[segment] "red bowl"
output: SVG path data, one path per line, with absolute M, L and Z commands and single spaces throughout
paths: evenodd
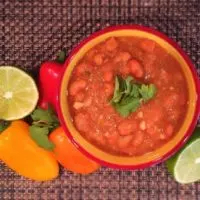
M 68 137 L 77 148 L 85 155 L 102 165 L 114 168 L 127 169 L 138 169 L 145 168 L 158 163 L 162 162 L 167 159 L 179 150 L 184 145 L 191 135 L 196 125 L 200 108 L 200 100 L 199 96 L 200 86 L 197 74 L 194 66 L 189 58 L 179 46 L 165 35 L 153 29 L 142 26 L 134 25 L 125 25 L 123 26 L 117 26 L 109 27 L 94 33 L 77 45 L 70 54 L 64 65 L 64 69 L 62 75 L 58 95 L 58 114 L 62 125 Z M 177 60 L 180 63 L 186 79 L 189 90 L 189 105 L 185 120 L 181 128 L 169 142 L 153 152 L 140 156 L 135 157 L 115 156 L 103 151 L 90 143 L 78 133 L 72 122 L 70 115 L 66 96 L 67 94 L 67 87 L 70 76 L 73 69 L 76 64 L 88 50 L 100 42 L 111 36 L 135 36 L 148 38 L 155 41 L 170 52 Z

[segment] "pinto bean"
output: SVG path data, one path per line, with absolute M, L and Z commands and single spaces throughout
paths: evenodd
M 98 134 L 97 136 L 96 134 L 95 140 L 98 144 L 103 145 L 105 145 L 106 140 L 104 136 L 102 134 Z
M 146 132 L 151 136 L 154 136 L 156 131 L 154 127 L 152 126 L 148 128 L 147 128 Z
M 170 83 L 171 79 L 170 75 L 166 70 L 162 69 L 161 68 L 160 74 L 160 78 L 159 79 L 163 84 L 163 82 L 167 84 L 168 83 Z
M 73 107 L 77 110 L 83 107 L 85 105 L 81 102 L 74 102 Z
M 152 126 L 148 128 L 147 128 L 146 132 L 152 137 L 156 137 L 158 134 L 158 127 L 156 126 Z
M 150 126 L 155 124 L 155 122 L 157 122 L 161 120 L 163 116 L 163 113 L 161 108 L 157 106 L 155 106 L 153 107 L 152 105 L 151 110 L 149 110 L 145 112 L 144 113 L 144 118 L 146 119 L 146 123 L 149 128 Z
M 81 63 L 77 65 L 75 69 L 75 73 L 78 75 L 79 75 L 83 74 L 86 70 L 86 65 L 87 67 L 86 63 Z
M 149 53 L 152 53 L 154 51 L 156 43 L 153 41 L 148 39 L 144 39 L 140 44 L 140 46 L 142 49 L 143 50 Z
M 133 138 L 133 135 L 126 135 L 128 136 L 123 136 L 119 137 L 118 143 L 118 147 L 124 149 L 122 148 L 126 148 L 131 142 Z
M 170 109 L 169 108 L 168 113 L 169 119 L 172 121 L 177 121 L 179 119 L 181 112 L 180 110 Z
M 163 133 L 160 134 L 160 139 L 163 140 L 167 139 L 166 138 L 166 135 Z
M 102 73 L 110 71 L 113 71 L 113 68 L 116 67 L 112 65 L 114 65 L 113 62 L 109 61 L 109 62 L 104 63 L 99 69 Z
M 104 86 L 105 91 L 106 95 L 107 96 L 111 96 L 112 95 L 114 91 L 114 87 L 113 84 L 107 83 L 105 83 Z
M 69 93 L 71 96 L 75 96 L 78 92 L 86 88 L 87 82 L 86 81 L 81 79 L 82 80 L 77 80 L 72 83 L 71 84 L 69 88 Z
M 132 121 L 127 121 L 129 120 L 121 122 L 118 126 L 118 130 L 120 135 L 124 136 L 132 134 L 137 128 L 137 123 Z
M 109 134 L 106 136 L 107 140 L 110 145 L 116 145 L 117 141 L 118 141 L 120 136 L 116 133 L 118 132 L 113 132 L 115 133 Z
M 88 114 L 84 113 L 78 113 L 74 118 L 75 123 L 76 127 L 79 131 L 88 132 L 90 130 L 90 126 L 89 124 L 90 118 Z
M 74 71 L 77 76 L 83 75 L 87 75 L 90 74 L 90 73 L 93 69 L 93 65 L 91 63 L 87 62 L 82 62 L 84 63 L 81 63 L 76 66 Z
M 137 114 L 138 119 L 139 118 L 143 118 L 144 115 L 142 111 L 139 111 Z
M 132 141 L 133 146 L 137 147 L 137 146 L 141 145 L 144 139 L 144 133 L 140 131 L 136 133 L 133 138 L 133 143 Z
M 131 58 L 131 54 L 128 52 L 119 52 L 114 59 L 115 62 L 126 62 Z
M 156 58 L 157 57 L 153 54 L 148 54 L 150 55 L 147 55 L 144 57 L 143 64 L 145 72 L 149 75 L 147 76 L 154 77 L 155 75 L 155 63 L 154 65 Z
M 179 99 L 180 99 L 178 94 L 174 93 L 170 94 L 167 96 L 166 97 L 164 100 L 164 107 L 169 110 L 170 109 L 175 105 L 179 103 Z
M 167 125 L 165 133 L 166 133 L 167 137 L 171 137 L 174 131 L 174 129 L 173 125 L 169 124 L 170 125 Z
M 139 126 L 141 130 L 145 130 L 146 128 L 146 122 L 144 120 L 140 122 Z
M 96 54 L 94 57 L 94 61 L 96 65 L 101 65 L 103 62 L 103 54 Z
M 74 98 L 75 98 L 76 101 L 81 102 L 84 100 L 85 94 L 82 92 L 80 92 L 76 94 Z
M 130 73 L 135 77 L 138 78 L 142 78 L 144 75 L 144 70 L 142 66 L 137 60 L 133 59 L 131 59 L 127 64 L 128 68 L 130 69 Z
M 109 82 L 113 80 L 113 72 L 111 71 L 106 71 L 105 73 L 104 71 L 103 78 L 105 82 Z
M 166 126 L 166 128 L 163 133 L 160 134 L 160 139 L 163 140 L 167 139 L 171 137 L 174 131 L 174 129 L 173 125 L 169 124 Z
M 91 49 L 87 52 L 86 56 L 88 61 L 89 61 L 93 60 L 94 56 L 96 53 L 96 49 Z
M 91 97 L 87 97 L 83 100 L 85 101 L 80 102 L 78 101 L 74 102 L 73 107 L 78 110 L 79 109 L 81 108 L 90 106 L 92 102 L 92 98 Z
M 106 42 L 106 50 L 111 51 L 115 50 L 117 48 L 118 44 L 115 38 L 111 37 L 113 38 L 108 39 Z
M 92 98 L 90 97 L 86 97 L 84 101 L 83 102 L 84 106 L 86 107 L 90 106 L 92 102 Z

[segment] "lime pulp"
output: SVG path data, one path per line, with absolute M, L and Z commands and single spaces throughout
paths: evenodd
M 1 66 L 0 69 L 0 119 L 7 120 L 14 120 L 23 118 L 32 112 L 37 104 L 38 98 L 39 98 L 38 91 L 37 87 L 33 79 L 33 78 L 23 71 L 15 67 L 9 66 Z

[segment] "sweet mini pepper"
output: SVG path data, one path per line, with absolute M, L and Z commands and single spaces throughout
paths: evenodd
M 52 152 L 47 151 L 40 147 L 31 139 L 29 131 L 29 127 L 27 123 L 23 121 L 20 120 L 16 121 L 12 121 L 9 127 L 4 130 L 0 133 L 0 159 L 8 166 L 19 174 L 28 178 L 39 181 L 44 181 L 53 179 L 57 177 L 59 173 L 59 167 L 57 162 L 53 156 L 52 157 Z
M 51 133 L 50 132 L 49 140 L 55 144 L 55 147 L 53 151 L 55 157 L 62 166 L 67 169 L 73 172 L 77 173 L 84 174 L 84 175 L 92 173 L 96 171 L 100 168 L 100 165 L 93 161 L 88 158 L 80 152 L 77 148 L 67 137 L 62 127 L 59 127 L 56 129 Z
M 50 61 L 46 61 L 41 65 L 39 73 L 39 91 L 40 95 L 39 104 L 38 104 L 40 108 L 47 109 L 49 104 L 53 107 L 56 112 L 58 101 L 58 92 L 60 81 L 61 76 L 63 68 L 64 63 L 66 58 L 66 51 L 64 48 L 59 54 L 56 59 L 57 60 Z

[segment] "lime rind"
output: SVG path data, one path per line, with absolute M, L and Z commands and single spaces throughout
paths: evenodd
M 10 66 L 1 66 L 0 69 L 0 119 L 7 120 L 14 120 L 23 118 L 30 114 L 33 111 L 37 104 L 39 96 L 37 87 L 32 77 L 20 69 Z
M 193 134 L 183 149 L 180 150 L 176 155 L 169 159 L 166 163 L 168 170 L 174 177 L 177 182 L 184 184 L 195 182 L 199 180 L 200 180 L 200 132 L 200 128 L 198 127 L 197 127 L 194 132 Z
M 197 139 L 197 140 L 193 142 L 188 146 L 186 147 L 182 153 L 182 154 L 179 155 L 175 165 L 174 172 L 174 176 L 177 181 L 184 184 L 185 183 L 191 183 L 199 180 L 200 178 L 200 163 L 196 163 L 196 160 L 200 158 L 200 150 L 196 153 L 193 152 L 193 149 L 199 149 L 200 145 L 200 139 Z

